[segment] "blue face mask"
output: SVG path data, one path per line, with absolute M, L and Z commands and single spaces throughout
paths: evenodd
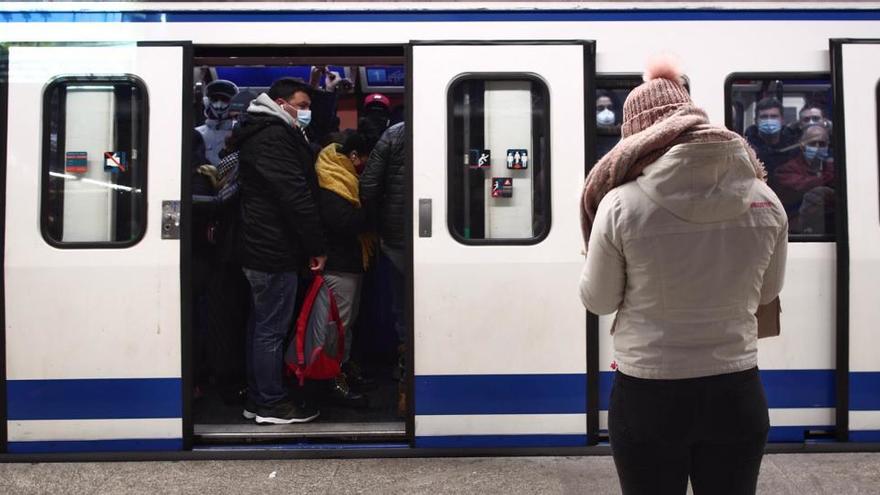
M 781 121 L 778 119 L 762 119 L 764 120 L 759 120 L 758 129 L 761 134 L 768 135 L 772 135 L 781 132 Z
M 310 110 L 297 109 L 297 123 L 303 130 L 310 124 L 312 115 Z
M 804 156 L 807 161 L 811 161 L 815 159 L 824 160 L 828 157 L 828 147 L 806 146 L 804 148 Z

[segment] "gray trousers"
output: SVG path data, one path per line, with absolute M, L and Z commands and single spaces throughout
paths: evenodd
M 359 310 L 363 275 L 359 274 L 333 271 L 329 271 L 324 273 L 324 278 L 329 288 L 333 291 L 341 319 L 345 329 L 345 349 L 343 359 L 343 363 L 347 362 L 350 358 L 353 339 L 352 328 L 357 318 Z

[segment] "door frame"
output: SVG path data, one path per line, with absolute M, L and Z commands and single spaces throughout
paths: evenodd
M 596 41 L 591 40 L 412 40 L 405 46 L 405 91 L 406 153 L 405 182 L 406 186 L 405 201 L 408 206 L 405 211 L 406 263 L 408 274 L 406 281 L 406 305 L 405 310 L 408 336 L 406 384 L 408 413 L 406 420 L 407 437 L 411 448 L 415 448 L 415 422 L 414 323 L 415 319 L 414 264 L 414 182 L 413 118 L 414 114 L 413 95 L 414 86 L 413 71 L 413 46 L 499 46 L 522 45 L 579 45 L 583 47 L 583 70 L 585 131 L 584 140 L 584 155 L 587 160 L 584 166 L 584 179 L 595 161 L 595 145 L 596 123 L 590 116 L 595 114 Z M 598 445 L 599 423 L 599 362 L 599 317 L 587 311 L 586 324 L 586 394 L 587 446 Z M 445 222 L 446 212 L 441 215 Z
M 833 122 L 832 137 L 836 144 L 835 157 L 837 175 L 835 184 L 837 197 L 836 204 L 837 261 L 836 268 L 837 299 L 836 312 L 836 356 L 835 379 L 836 392 L 835 425 L 835 439 L 839 442 L 849 442 L 850 364 L 849 354 L 850 342 L 849 320 L 850 316 L 850 269 L 847 190 L 846 141 L 843 77 L 843 46 L 847 44 L 869 44 L 880 45 L 880 39 L 831 38 L 829 42 L 830 65 L 833 96 Z

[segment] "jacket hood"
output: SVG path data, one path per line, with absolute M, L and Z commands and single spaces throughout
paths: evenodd
M 750 205 L 750 193 L 758 182 L 744 142 L 739 139 L 721 142 L 691 143 L 677 145 L 652 164 L 648 166 L 637 180 L 638 185 L 653 201 L 679 218 L 692 223 L 708 223 L 729 220 L 746 212 Z
M 294 118 L 290 114 L 283 110 L 281 106 L 276 103 L 265 93 L 261 93 L 258 97 L 253 100 L 248 107 L 247 112 L 253 115 L 265 115 L 277 117 L 292 127 L 296 125 Z

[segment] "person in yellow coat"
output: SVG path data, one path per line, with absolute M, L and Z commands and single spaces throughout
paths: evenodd
M 343 371 L 353 367 L 350 358 L 353 339 L 351 329 L 358 315 L 363 275 L 375 250 L 377 236 L 369 231 L 369 224 L 366 212 L 361 206 L 359 195 L 359 172 L 366 162 L 369 146 L 363 136 L 355 132 L 340 134 L 337 140 L 320 151 L 315 165 L 319 187 L 319 206 L 321 218 L 326 233 L 328 258 L 324 278 L 335 296 L 342 321 L 345 328 L 345 353 L 343 359 Z M 344 374 L 337 379 L 332 393 L 334 398 L 353 405 L 363 405 L 363 397 L 351 390 Z

